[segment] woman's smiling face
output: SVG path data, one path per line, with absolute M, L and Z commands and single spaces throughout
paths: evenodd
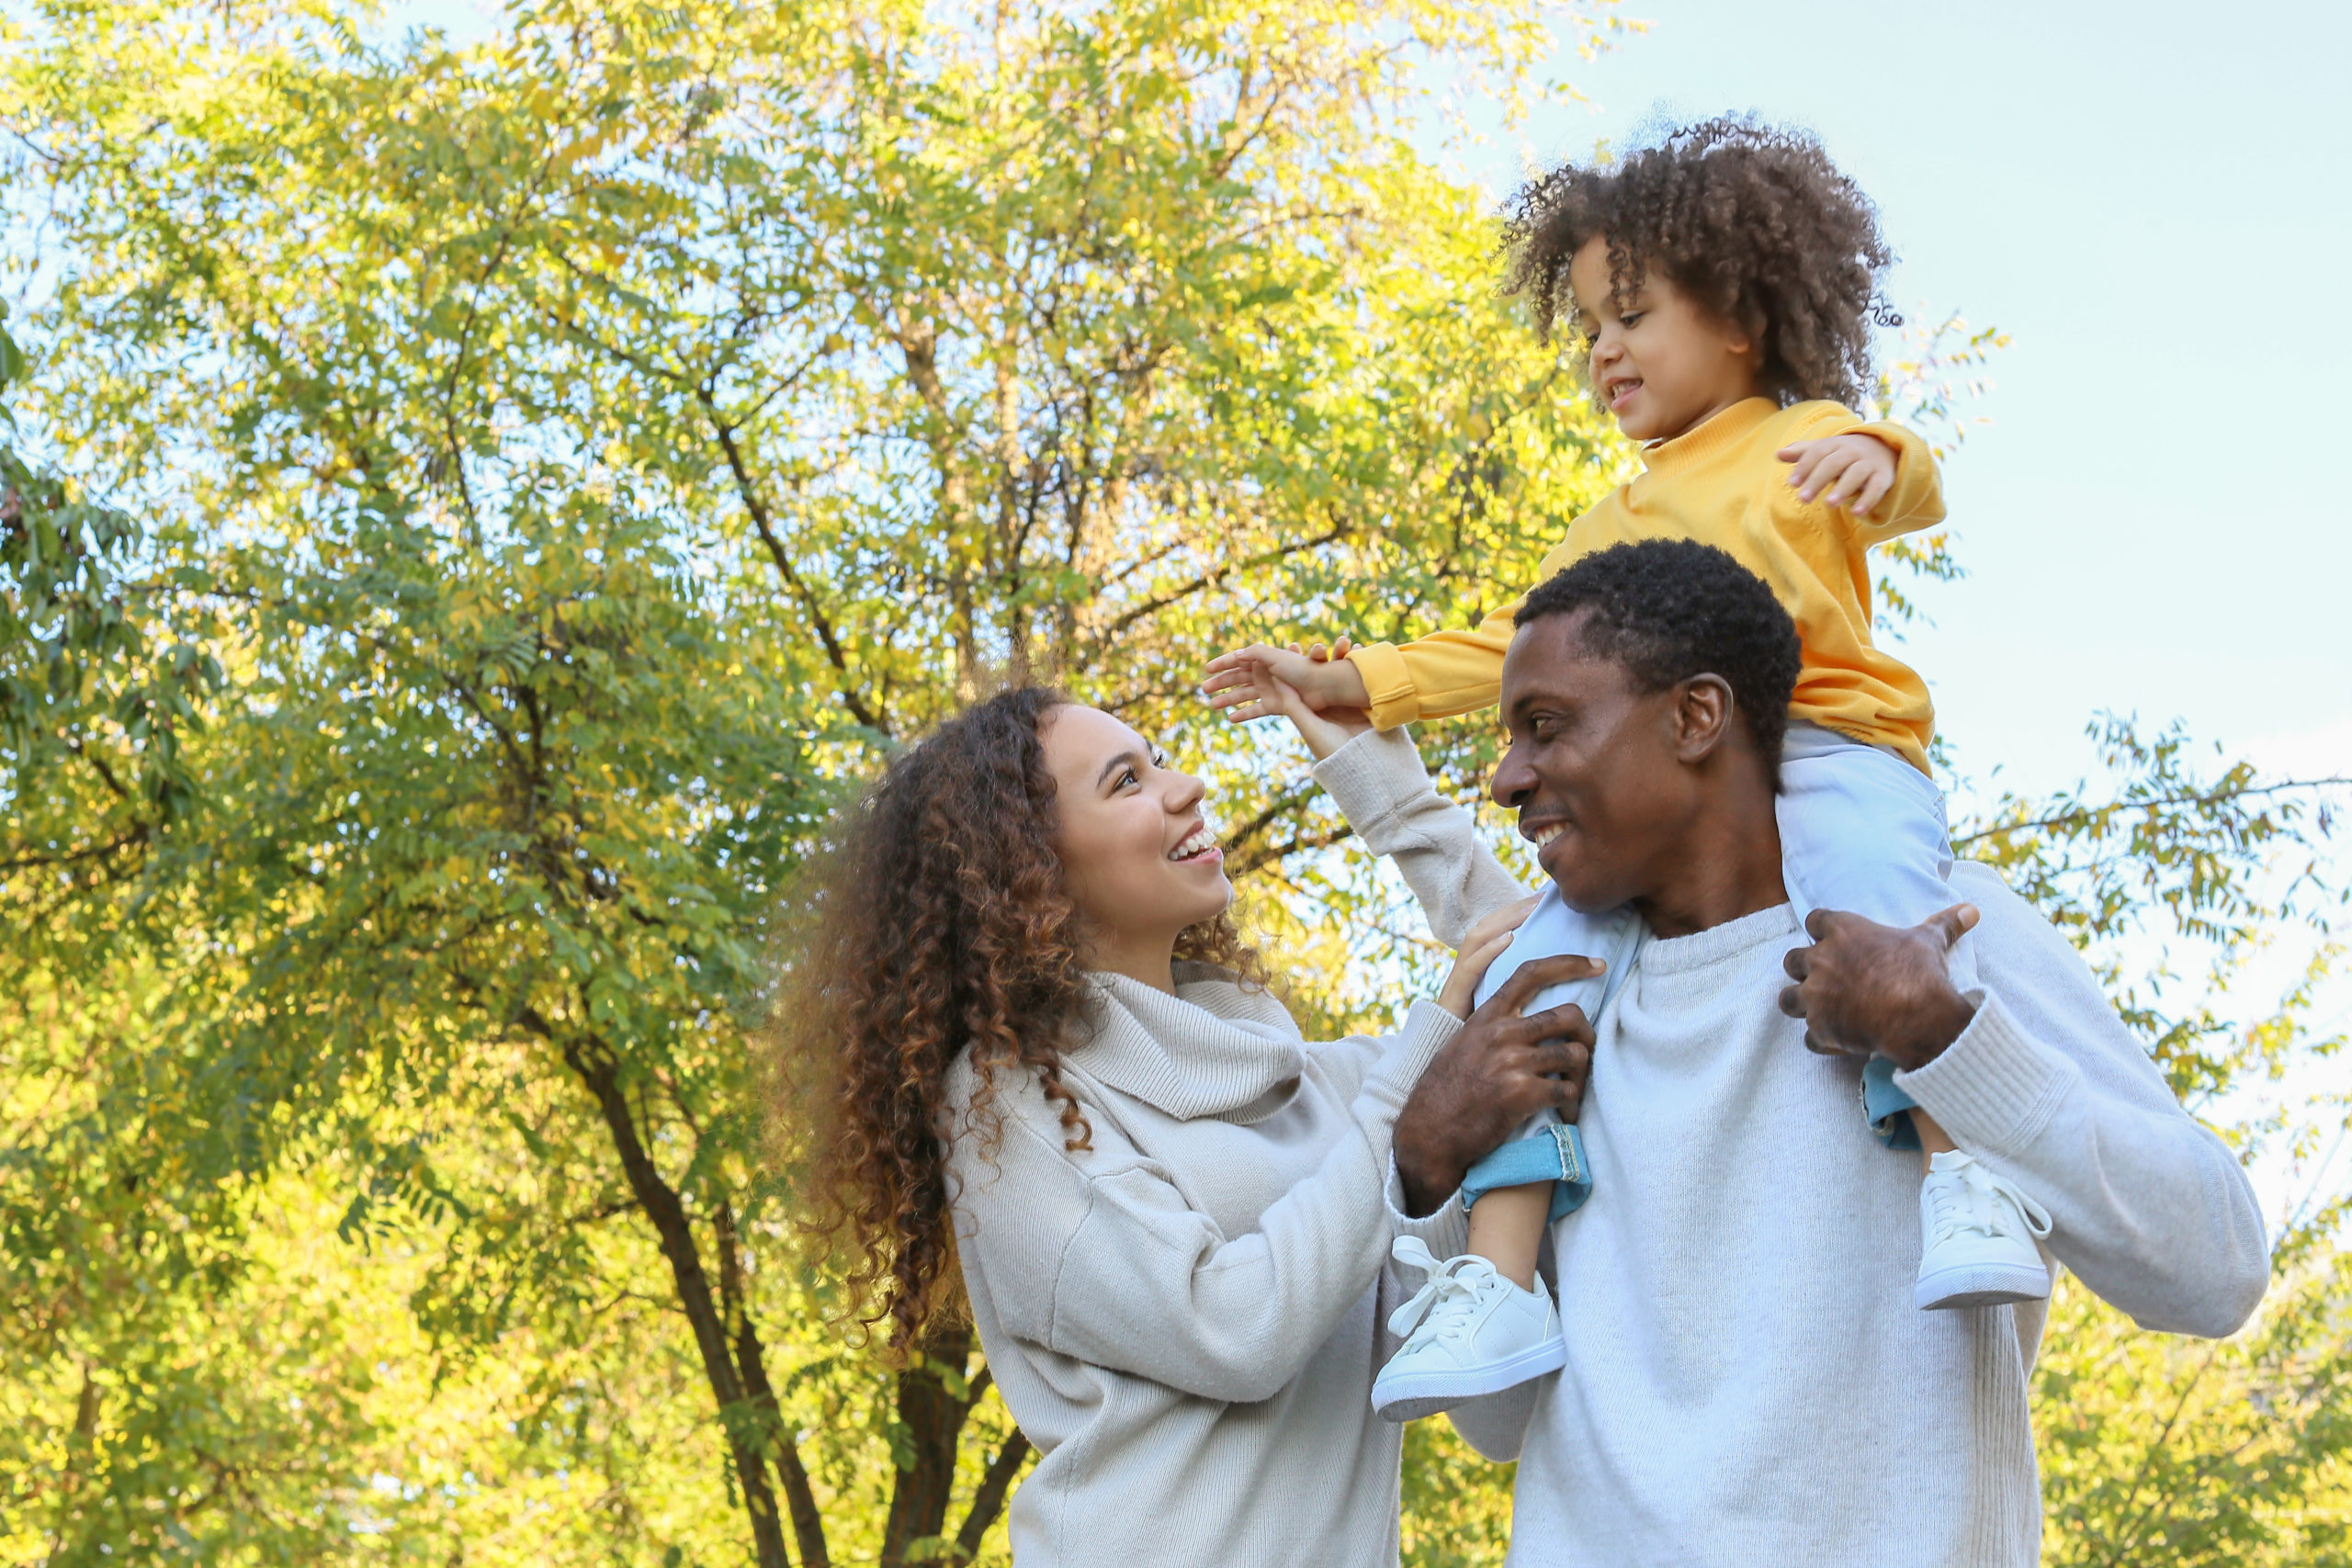
M 1073 704 L 1055 708 L 1039 734 L 1046 762 L 1057 784 L 1054 848 L 1061 864 L 1065 886 L 1087 925 L 1092 967 L 1132 973 L 1128 959 L 1159 972 L 1158 985 L 1165 987 L 1167 953 L 1177 933 L 1224 912 L 1233 898 L 1221 852 L 1200 807 L 1205 791 L 1201 780 L 1166 767 L 1155 748 L 1125 724 L 1101 711 Z

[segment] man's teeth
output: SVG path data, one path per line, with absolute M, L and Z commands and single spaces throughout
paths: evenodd
M 1186 860 L 1217 846 L 1215 833 L 1204 824 L 1196 829 L 1167 854 L 1170 861 Z
M 1531 836 L 1530 840 L 1535 849 L 1540 851 L 1559 836 L 1564 829 L 1560 825 L 1555 824 L 1537 829 Z

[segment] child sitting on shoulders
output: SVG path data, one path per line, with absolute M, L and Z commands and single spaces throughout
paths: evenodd
M 1769 582 L 1799 627 L 1803 665 L 1791 707 L 1777 810 L 1789 891 L 1800 919 L 1813 909 L 1845 909 L 1887 924 L 1913 926 L 1956 901 L 1945 882 L 1952 859 L 1940 796 L 1928 772 L 1933 708 L 1919 675 L 1871 642 L 1867 549 L 1944 517 L 1934 457 L 1915 433 L 1859 416 L 1887 251 L 1871 204 L 1808 137 L 1726 118 L 1683 130 L 1613 165 L 1560 168 L 1523 190 L 1511 220 L 1512 289 L 1528 297 L 1545 336 L 1564 315 L 1574 323 L 1592 392 L 1642 446 L 1645 470 L 1577 518 L 1538 568 L 1537 581 L 1610 545 L 1661 537 L 1718 546 Z M 1394 1420 L 1431 1414 L 1557 1368 L 1565 1353 L 1555 1306 L 1534 1272 L 1540 1235 L 1591 1191 L 1577 1129 L 1552 1125 L 1497 1150 L 1464 1183 L 1472 1252 L 1438 1266 L 1408 1338 L 1375 1383 L 1374 1405 Z M 1954 1147 L 1877 1059 L 1863 1073 L 1865 1116 L 1889 1146 L 1921 1150 L 1923 1244 L 1914 1299 L 1925 1310 L 2044 1298 L 2051 1278 L 2037 1244 L 2049 1218 L 2013 1183 Z M 1340 650 L 1336 659 L 1256 644 L 1212 660 L 1204 690 L 1236 721 L 1269 716 L 1262 679 L 1288 682 L 1317 709 L 1364 709 L 1382 729 L 1494 705 L 1517 600 L 1470 629 Z M 1551 887 L 1479 991 L 1481 1003 L 1523 961 L 1569 952 L 1604 961 L 1602 976 L 1539 996 L 1529 1011 L 1576 1002 L 1596 1019 L 1645 935 L 1631 910 L 1577 910 Z M 1954 984 L 1976 986 L 1970 944 L 1951 953 Z

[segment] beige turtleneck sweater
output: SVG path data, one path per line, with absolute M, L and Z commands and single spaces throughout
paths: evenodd
M 1460 1026 L 1442 1008 L 1417 1002 L 1396 1036 L 1308 1044 L 1278 999 L 1204 966 L 1182 964 L 1172 997 L 1125 977 L 1101 975 L 1097 1030 L 1066 1054 L 1062 1075 L 1091 1125 L 1091 1148 L 1069 1150 L 1057 1109 L 1027 1073 L 1001 1077 L 1001 1138 L 992 1151 L 966 1121 L 974 1075 L 960 1062 L 950 1088 L 960 1116 L 951 1148 L 959 1258 L 977 1326 L 1002 1398 L 1042 1457 L 1010 1508 L 1011 1543 L 1022 1568 L 1194 1568 L 1252 1564 L 1374 1568 L 1397 1562 L 1400 1429 L 1373 1416 L 1369 1386 L 1393 1345 L 1382 1327 L 1396 1286 L 1385 1271 L 1394 1227 L 1385 1198 L 1393 1122 L 1423 1067 Z

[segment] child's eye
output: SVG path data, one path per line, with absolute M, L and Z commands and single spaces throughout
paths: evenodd
M 1647 312 L 1637 311 L 1626 314 L 1620 319 L 1622 326 L 1629 330 L 1635 326 L 1644 317 Z

